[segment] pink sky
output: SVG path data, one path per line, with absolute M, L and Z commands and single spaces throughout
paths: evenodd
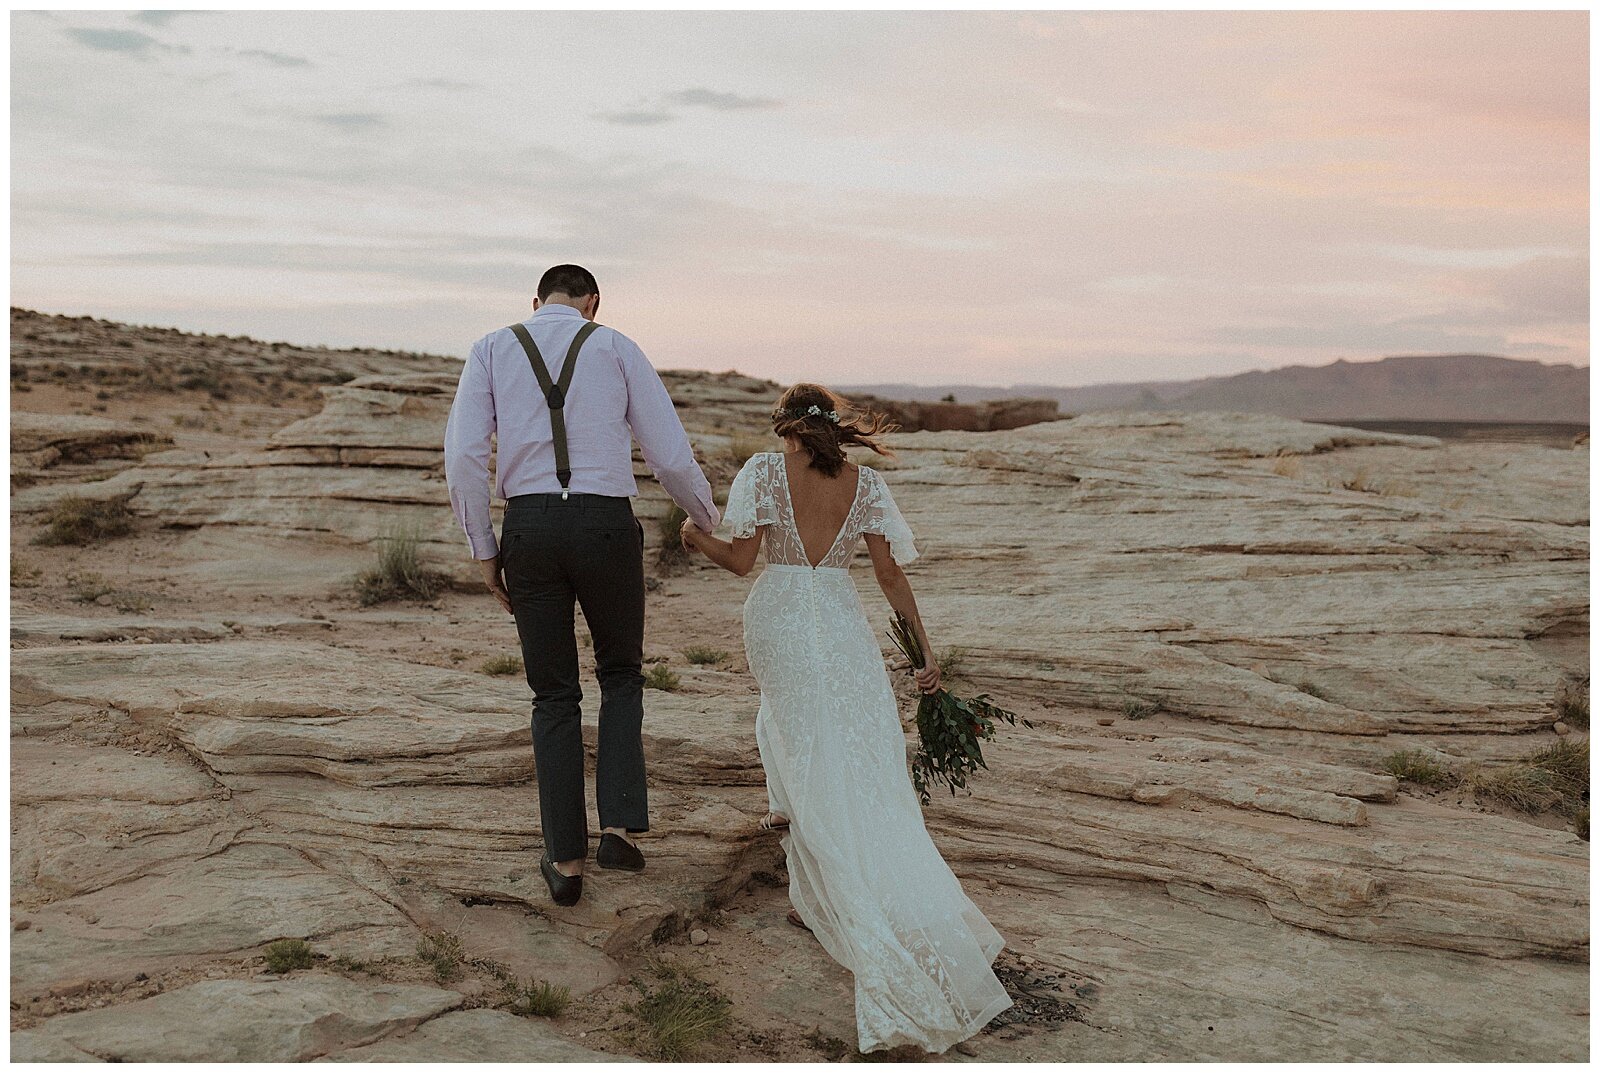
M 482 332 L 522 317 L 540 271 L 558 260 L 587 264 L 602 280 L 602 320 L 634 336 L 660 367 L 734 368 L 784 381 L 1069 384 L 1203 376 L 1283 365 L 1462 350 L 1588 364 L 1588 12 L 409 13 L 21 12 L 12 14 L 12 304 L 313 344 L 389 346 L 459 354 Z

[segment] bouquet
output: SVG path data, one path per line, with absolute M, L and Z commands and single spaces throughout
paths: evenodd
M 1019 717 L 991 702 L 987 693 L 968 698 L 957 697 L 947 689 L 941 688 L 935 692 L 921 694 L 916 715 L 920 743 L 911 765 L 913 783 L 923 806 L 930 802 L 929 783 L 947 783 L 953 795 L 980 766 L 987 769 L 979 742 L 993 738 L 996 720 L 1003 720 L 1013 726 L 1018 725 Z M 924 653 L 909 620 L 897 612 L 890 636 L 915 669 L 925 665 Z M 1021 725 L 1031 728 L 1035 725 L 1022 718 Z

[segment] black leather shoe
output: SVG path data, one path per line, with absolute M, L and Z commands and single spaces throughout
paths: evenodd
M 540 859 L 540 870 L 550 890 L 551 895 L 556 904 L 562 906 L 570 906 L 576 903 L 582 894 L 583 875 L 568 876 L 561 874 L 554 866 L 546 852 Z
M 596 858 L 598 865 L 603 868 L 626 870 L 636 872 L 642 871 L 645 867 L 645 858 L 639 849 L 617 834 L 606 832 L 601 835 Z

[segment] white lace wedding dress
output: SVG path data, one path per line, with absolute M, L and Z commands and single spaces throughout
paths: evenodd
M 790 877 L 789 898 L 827 952 L 854 975 L 858 1046 L 862 1052 L 914 1043 L 936 1054 L 973 1035 L 1013 1001 L 990 967 L 1005 941 L 969 898 L 929 837 L 907 766 L 906 740 L 883 656 L 847 567 L 863 532 L 884 535 L 897 564 L 916 558 L 912 535 L 879 472 L 859 466 L 854 503 L 832 546 L 814 567 L 808 561 L 793 517 L 784 455 L 771 452 L 752 456 L 732 482 L 725 516 L 735 536 L 752 536 L 763 525 L 766 564 L 744 603 L 744 637 L 749 665 L 762 693 L 754 730 L 769 790 L 769 808 L 791 820 L 783 839 Z

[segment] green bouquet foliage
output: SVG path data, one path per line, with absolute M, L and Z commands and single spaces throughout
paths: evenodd
M 986 692 L 969 698 L 957 697 L 947 689 L 920 694 L 916 718 L 920 742 L 910 767 L 913 783 L 923 806 L 930 802 L 929 785 L 940 783 L 948 785 L 953 796 L 958 788 L 966 789 L 967 778 L 980 767 L 987 769 L 979 742 L 993 738 L 997 721 L 1033 728 L 1034 724 L 993 703 Z M 897 612 L 889 636 L 915 669 L 923 667 L 927 661 L 910 622 Z

